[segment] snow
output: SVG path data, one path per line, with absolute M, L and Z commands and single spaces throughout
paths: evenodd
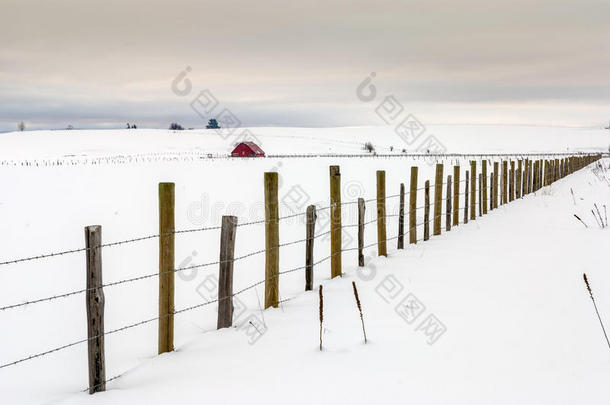
M 236 319 L 236 328 L 216 331 L 215 304 L 175 315 L 175 352 L 156 356 L 157 324 L 153 322 L 105 337 L 107 377 L 124 374 L 108 384 L 108 391 L 90 396 L 80 391 L 87 387 L 86 343 L 0 370 L 0 391 L 5 404 L 238 403 L 352 403 L 393 402 L 397 398 L 420 404 L 457 403 L 607 403 L 610 354 L 581 276 L 586 271 L 602 316 L 610 314 L 610 277 L 604 269 L 610 234 L 596 225 L 590 212 L 595 202 L 601 208 L 610 201 L 609 173 L 586 169 L 468 223 L 399 252 L 395 240 L 388 242 L 389 258 L 377 258 L 374 246 L 366 251 L 367 268 L 358 269 L 356 251 L 343 253 L 344 278 L 331 280 L 328 260 L 316 266 L 314 285 L 324 284 L 324 351 L 318 351 L 318 291 L 305 292 L 302 270 L 280 278 L 281 307 L 260 312 L 263 285 L 237 296 L 246 308 Z M 345 158 L 186 159 L 189 154 L 228 153 L 232 141 L 201 130 L 176 134 L 165 130 L 137 130 L 10 133 L 0 135 L 0 159 L 30 161 L 85 156 L 77 166 L 0 166 L 3 190 L 0 194 L 0 261 L 83 246 L 83 226 L 102 224 L 104 243 L 157 233 L 157 182 L 176 182 L 176 229 L 219 225 L 222 214 L 237 214 L 240 223 L 263 218 L 263 171 L 280 172 L 281 215 L 304 211 L 304 205 L 328 206 L 328 165 L 341 165 L 343 202 L 375 197 L 375 170 L 386 170 L 387 196 L 396 195 L 400 181 L 408 184 L 410 165 L 420 166 L 419 185 L 434 175 L 427 160 L 407 158 Z M 607 131 L 571 128 L 442 126 L 428 128 L 453 152 L 603 151 L 609 144 Z M 86 337 L 84 294 L 0 312 L 2 326 L 1 364 Z M 0 267 L 0 306 L 84 288 L 84 253 L 79 253 Z M 255 128 L 266 153 L 362 153 L 361 144 L 370 139 L 380 150 L 402 141 L 385 128 L 294 129 L 290 128 Z M 156 316 L 158 279 L 154 278 L 106 288 L 106 331 Z M 103 249 L 104 282 L 157 272 L 157 239 Z M 218 260 L 219 231 L 176 235 L 176 267 Z M 213 298 L 214 288 L 205 289 L 217 265 L 176 275 L 176 309 L 184 308 Z M 264 279 L 264 255 L 259 255 L 235 262 L 235 292 Z M 255 225 L 237 228 L 236 257 L 264 248 L 264 227 Z M 124 164 L 85 165 L 86 158 L 137 155 L 156 156 L 167 152 L 183 157 L 174 161 L 135 161 Z M 426 307 L 422 314 L 409 324 L 394 309 L 410 293 Z M 303 243 L 281 248 L 280 270 L 304 265 Z M 281 243 L 305 238 L 301 217 L 280 223 Z M 418 325 L 433 314 L 447 329 L 433 344 Z M 363 344 L 361 326 L 350 282 L 357 282 L 370 343 Z M 323 237 L 316 240 L 315 259 L 328 256 L 329 242 Z M 357 223 L 355 206 L 344 206 L 343 224 Z M 375 225 L 367 225 L 365 243 L 376 241 Z M 397 218 L 389 217 L 388 237 L 396 236 Z M 248 324 L 264 317 L 261 337 Z M 388 198 L 389 214 L 396 213 L 398 198 Z M 316 233 L 326 232 L 321 210 Z M 375 207 L 367 204 L 367 220 L 375 216 Z M 572 216 L 577 213 L 590 227 L 586 228 Z M 460 159 L 446 159 L 446 168 Z
M 451 153 L 499 153 L 599 151 L 608 151 L 610 135 L 608 130 L 592 128 L 474 125 L 430 125 L 424 129 L 423 134 L 415 140 L 400 138 L 391 126 L 369 127 L 311 128 L 260 127 L 221 131 L 203 129 L 179 131 L 152 129 L 108 130 L 33 131 L 0 134 L 0 159 L 19 159 L 118 156 L 149 157 L 180 156 L 184 159 L 194 155 L 228 156 L 234 145 L 243 140 L 254 140 L 268 154 L 282 154 L 363 153 L 363 146 L 368 140 L 375 145 L 377 153 L 400 153 L 404 148 L 410 153 L 420 152 L 426 138 L 434 135 Z

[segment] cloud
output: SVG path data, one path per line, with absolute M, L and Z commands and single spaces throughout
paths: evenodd
M 608 1 L 584 0 L 579 2 L 533 1 L 366 1 L 326 1 L 288 2 L 281 0 L 252 1 L 148 0 L 89 2 L 74 0 L 4 0 L 0 20 L 0 90 L 0 129 L 24 118 L 41 123 L 76 121 L 112 123 L 130 119 L 156 125 L 174 117 L 189 120 L 188 104 L 168 91 L 170 82 L 186 65 L 193 68 L 189 77 L 196 88 L 209 88 L 250 125 L 280 124 L 285 125 L 354 125 L 375 120 L 372 116 L 365 119 L 353 89 L 372 71 L 378 72 L 378 86 L 389 92 L 443 120 L 439 106 L 446 106 L 445 117 L 451 117 L 451 105 L 484 104 L 499 107 L 521 103 L 525 107 L 534 103 L 557 107 L 557 119 L 565 120 L 565 105 L 576 103 L 609 106 L 610 28 L 607 22 L 610 6 Z M 569 122 L 591 123 L 592 116 L 575 110 Z M 485 119 L 474 115 L 472 121 Z

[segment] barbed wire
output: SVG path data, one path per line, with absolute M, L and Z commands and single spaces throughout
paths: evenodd
M 57 352 L 101 337 L 110 335 L 143 325 L 160 319 L 189 311 L 234 297 L 282 275 L 288 274 L 305 269 L 308 265 L 296 267 L 288 270 L 281 271 L 276 275 L 271 276 L 249 286 L 244 288 L 229 296 L 207 301 L 165 314 L 120 327 L 98 335 L 79 340 L 48 350 L 21 358 L 11 362 L 0 364 L 0 369 L 12 366 Z M 414 226 L 408 228 L 407 232 L 388 238 L 384 239 L 383 242 L 394 240 L 408 235 L 412 229 L 428 224 L 440 216 L 433 216 Z M 313 266 L 320 264 L 339 254 L 347 252 L 362 249 L 359 247 L 343 248 L 336 252 L 314 262 Z M 203 264 L 184 268 L 171 270 L 172 272 L 212 265 L 221 263 L 221 261 Z M 262 249 L 231 260 L 236 261 L 248 257 L 265 252 L 267 249 Z M 307 238 L 281 244 L 273 248 L 278 248 L 306 241 L 309 239 Z M 108 286 L 153 276 L 152 274 L 131 279 L 107 284 Z M 383 241 L 377 241 L 363 246 L 362 250 L 376 246 Z M 430 235 L 428 235 L 416 240 L 416 242 L 426 241 L 430 239 Z M 312 238 L 318 238 L 333 231 L 327 231 L 316 235 Z M 65 296 L 87 291 L 87 289 L 76 292 L 60 295 Z M 122 375 L 118 375 L 106 381 L 110 381 L 120 377 Z M 448 214 L 446 213 L 441 213 L 440 217 Z M 92 289 L 103 288 L 101 287 L 93 287 Z M 371 223 L 378 219 L 366 222 Z M 458 218 L 458 223 L 464 224 L 464 222 L 460 222 Z M 156 273 L 155 276 L 164 273 Z M 459 210 L 465 207 L 458 207 Z M 441 228 L 446 230 L 446 226 Z M 43 300 L 39 300 L 35 302 L 40 302 Z M 354 225 L 347 225 L 350 227 Z
M 100 337 L 110 335 L 146 324 L 160 319 L 196 309 L 226 299 L 234 297 L 272 279 L 300 270 L 304 269 L 308 266 L 300 266 L 288 270 L 282 271 L 277 274 L 244 288 L 229 296 L 201 303 L 165 314 L 120 327 L 98 335 L 79 340 L 42 352 L 35 354 L 7 363 L 1 364 L 0 369 L 8 367 L 66 349 Z M 360 247 L 342 249 L 313 263 L 314 266 L 344 252 L 360 249 Z M 106 286 L 115 285 L 154 276 L 157 276 L 164 273 L 157 273 L 153 274 L 107 284 Z M 220 260 L 215 262 L 209 263 L 171 270 L 170 272 L 174 272 L 222 263 Z M 235 261 L 266 252 L 268 249 L 262 249 L 228 261 Z M 418 224 L 408 229 L 410 230 L 419 226 L 428 224 L 443 215 L 443 212 L 439 215 L 435 215 L 422 223 Z M 311 238 L 307 238 L 281 244 L 271 249 L 279 249 L 280 247 L 303 242 Z M 403 233 L 396 236 L 382 240 L 385 242 L 399 238 L 407 234 Z M 362 249 L 366 249 L 377 245 L 383 241 L 379 241 L 363 246 Z M 84 289 L 77 292 L 63 294 L 58 297 L 81 293 L 91 289 Z M 99 246 L 113 246 L 120 243 L 128 243 L 127 241 L 123 241 Z M 327 231 L 312 237 L 317 238 L 333 231 Z M 56 299 L 54 298 L 37 300 L 31 302 L 41 302 L 45 300 Z M 429 239 L 429 234 L 427 238 L 415 240 L 418 241 L 424 241 Z M 73 251 L 82 251 L 92 248 L 86 248 Z M 160 235 L 153 235 L 147 238 L 159 237 Z M 17 259 L 17 261 L 24 261 L 29 259 Z M 92 289 L 103 288 L 101 287 L 94 287 Z M 304 215 L 302 214 L 296 214 L 292 216 Z M 18 304 L 17 306 L 21 306 L 27 304 Z M 119 378 L 120 375 L 111 379 Z M 142 238 L 135 238 L 141 241 Z M 462 208 L 458 206 L 458 211 Z M 389 215 L 392 217 L 397 215 Z M 12 308 L 16 306 L 9 306 Z
M 0 311 L 8 310 L 68 297 L 81 294 L 101 288 L 105 288 L 147 279 L 170 273 L 175 273 L 190 270 L 194 270 L 217 265 L 232 261 L 234 262 L 264 253 L 268 250 L 274 250 L 279 248 L 305 242 L 309 239 L 305 238 L 283 243 L 269 249 L 261 249 L 236 257 L 232 260 L 219 261 L 219 260 L 197 265 L 183 267 L 164 272 L 156 272 L 104 284 L 101 286 L 81 289 L 46 297 L 4 306 L 0 307 Z M 315 239 L 329 234 L 333 231 L 330 230 L 316 235 L 312 238 Z M 359 227 L 359 223 L 358 224 L 342 225 L 340 229 Z M 382 217 L 387 218 L 399 217 L 401 214 L 387 214 Z M 378 218 L 374 218 L 362 224 L 367 225 L 378 221 Z M 416 211 L 426 208 L 425 204 L 424 206 L 416 207 Z M 118 242 L 106 244 L 100 246 L 113 246 Z M 286 218 L 303 215 L 300 213 L 283 218 Z M 430 208 L 436 205 L 434 201 L 429 204 Z M 434 220 L 434 214 L 427 222 L 428 223 Z M 442 212 L 440 216 L 446 216 L 447 212 Z M 460 206 L 457 211 L 463 210 L 464 206 Z M 424 225 L 426 223 L 416 224 L 416 227 Z M 206 229 L 217 229 L 221 227 L 214 227 Z M 408 215 L 407 209 L 403 215 Z M 179 231 L 178 232 L 183 233 L 186 231 Z M 369 201 L 377 201 L 373 199 Z
M 97 246 L 86 247 L 66 250 L 57 252 L 35 255 L 27 257 L 9 260 L 0 262 L 0 267 L 8 265 L 72 254 L 102 248 L 112 247 L 173 235 L 201 232 L 221 229 L 221 226 L 214 226 L 210 227 L 203 227 L 188 229 L 178 230 L 171 232 L 160 234 L 153 234 L 145 236 L 132 238 L 114 242 L 102 244 Z M 263 219 L 236 224 L 241 227 L 259 224 L 264 224 L 268 222 L 275 222 L 275 220 Z M 277 218 L 277 221 L 280 221 L 306 215 L 306 211 Z M 358 200 L 339 203 L 342 206 L 347 205 L 358 204 Z M 378 200 L 378 198 L 364 199 L 365 203 L 373 202 Z M 389 199 L 401 196 L 401 194 L 393 194 L 384 198 Z M 322 207 L 316 209 L 320 211 L 334 207 L 330 205 Z M 410 194 L 412 190 L 406 190 L 404 194 L 406 196 Z M 415 191 L 425 190 L 426 187 L 419 187 Z M 464 183 L 467 179 L 462 179 L 457 183 Z M 485 177 L 489 180 L 492 180 L 492 175 Z M 432 184 L 429 188 L 433 188 L 436 184 Z M 464 191 L 458 195 L 465 195 Z M 443 181 L 442 186 L 448 183 Z M 434 205 L 433 201 L 430 205 Z

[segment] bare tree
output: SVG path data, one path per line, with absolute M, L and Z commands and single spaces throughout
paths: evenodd
M 20 131 L 24 131 L 26 127 L 24 122 L 23 121 L 18 124 L 18 130 Z

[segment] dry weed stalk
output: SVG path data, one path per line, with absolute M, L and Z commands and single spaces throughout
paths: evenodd
M 574 214 L 574 217 L 580 221 L 587 229 L 588 227 L 586 223 L 584 223 L 584 222 L 578 215 Z
M 320 331 L 320 338 L 319 336 L 320 342 L 320 351 L 322 351 L 322 343 L 323 323 L 323 294 L 322 290 L 323 288 L 321 284 L 319 287 L 319 311 Z
M 598 318 L 604 335 L 607 342 L 609 349 L 610 347 L 610 341 L 606 333 L 605 328 L 601 319 L 599 312 L 588 281 L 587 277 L 585 273 L 583 273 L 583 278 L 591 298 Z
M 363 315 L 361 305 L 359 298 L 358 292 L 355 281 L 352 281 L 353 291 L 355 298 L 358 310 L 359 310 L 362 327 L 364 338 L 364 342 L 367 343 L 367 339 L 366 334 L 365 327 L 363 319 Z

